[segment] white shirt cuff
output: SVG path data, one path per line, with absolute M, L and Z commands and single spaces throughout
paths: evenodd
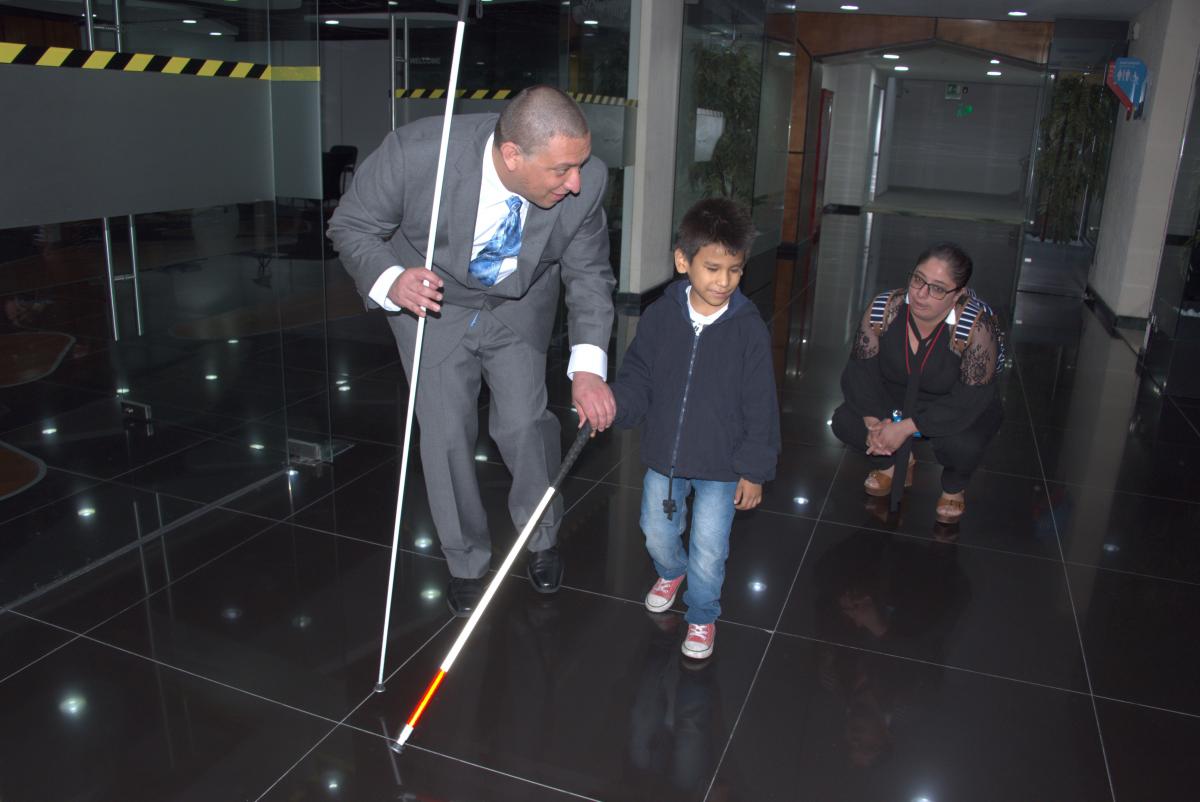
M 374 283 L 369 293 L 369 298 L 385 310 L 393 312 L 401 311 L 401 307 L 391 301 L 388 297 L 388 293 L 395 280 L 404 272 L 404 268 L 399 266 L 392 266 L 385 270 Z
M 572 345 L 567 372 L 568 378 L 573 380 L 575 373 L 581 371 L 596 374 L 603 380 L 607 381 L 607 355 L 605 350 L 597 346 L 589 344 Z

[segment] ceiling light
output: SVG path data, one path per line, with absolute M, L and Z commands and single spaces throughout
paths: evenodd
M 881 56 L 885 59 L 894 60 L 898 60 L 902 57 L 898 54 L 890 53 L 886 53 Z
M 223 34 L 219 32 L 214 31 L 209 33 L 210 36 L 219 37 Z
M 1008 11 L 1008 16 L 1017 17 L 1023 17 L 1027 16 L 1027 12 L 1019 10 Z
M 265 445 L 258 443 L 252 443 L 249 447 L 253 450 L 260 451 L 265 449 Z
M 598 26 L 600 21 L 593 19 L 587 19 L 582 21 L 584 25 L 593 26 Z
M 346 392 L 350 391 L 351 387 L 347 384 L 342 385 L 338 386 L 338 392 Z
M 855 5 L 845 4 L 840 6 L 840 9 L 846 11 L 855 11 L 859 10 L 859 6 Z
M 779 51 L 777 55 L 781 57 L 790 57 L 793 55 L 792 52 L 788 51 Z
M 799 496 L 798 497 L 794 497 L 793 501 L 798 505 L 807 505 L 809 500 L 805 497 Z
M 205 374 L 205 379 L 208 381 L 215 381 L 219 378 L 217 374 L 210 374 Z
M 986 72 L 988 76 L 997 77 L 1002 76 L 1003 73 L 1001 71 L 994 70 Z
M 119 395 L 125 395 L 131 392 L 128 387 L 118 387 L 115 392 Z
M 58 432 L 57 428 L 53 427 L 49 427 L 42 430 L 42 434 L 47 435 L 52 435 Z
M 228 345 L 229 344 L 238 344 L 239 340 L 236 338 L 231 338 L 227 340 Z
M 340 21 L 335 19 L 325 20 L 325 25 L 339 25 Z
M 184 24 L 197 24 L 198 21 L 195 19 L 183 19 L 182 22 Z
M 990 64 L 997 65 L 1001 63 L 1000 60 L 996 59 L 991 59 L 989 62 Z
M 900 65 L 896 65 L 893 70 L 902 72 L 907 71 L 910 69 L 908 66 Z

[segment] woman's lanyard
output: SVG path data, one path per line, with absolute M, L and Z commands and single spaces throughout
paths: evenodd
M 910 308 L 906 305 L 906 325 L 916 338 L 918 343 L 915 355 L 911 355 L 913 359 L 920 359 L 918 371 L 914 374 L 910 360 L 910 349 L 907 330 L 903 342 L 908 379 L 906 388 L 903 414 L 911 417 L 917 405 L 920 377 L 933 350 L 945 326 L 945 319 L 929 337 L 922 337 L 911 317 Z M 908 461 L 912 448 L 912 438 L 908 438 L 894 454 L 893 467 L 893 482 L 890 497 L 890 510 L 894 512 L 898 509 L 904 487 L 903 478 L 907 470 Z
M 920 357 L 923 352 L 918 374 L 922 373 L 930 355 L 945 326 L 945 319 L 941 322 L 936 330 L 928 337 L 922 337 L 915 323 L 911 318 L 910 309 L 906 304 L 906 323 L 916 338 L 918 343 L 916 357 Z M 906 373 L 912 375 L 910 356 L 911 349 L 908 345 L 906 334 L 905 351 Z

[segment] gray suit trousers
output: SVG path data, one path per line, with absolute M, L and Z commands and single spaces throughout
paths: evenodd
M 481 497 L 475 457 L 479 425 L 478 402 L 482 379 L 490 387 L 489 432 L 513 478 L 507 504 L 514 528 L 523 529 L 548 487 L 561 459 L 560 426 L 556 417 L 547 410 L 546 356 L 498 321 L 490 310 L 480 310 L 461 341 L 446 359 L 433 366 L 422 360 L 415 412 L 420 429 L 421 461 L 432 515 L 451 576 L 474 579 L 484 575 L 490 567 L 491 547 L 487 518 Z M 530 551 L 542 550 L 555 544 L 562 514 L 561 499 L 557 495 L 527 544 Z M 389 316 L 407 376 L 411 382 L 414 340 L 403 331 L 396 316 Z

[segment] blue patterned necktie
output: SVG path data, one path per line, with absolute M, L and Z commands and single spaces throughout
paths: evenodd
M 469 267 L 470 274 L 475 277 L 486 287 L 495 285 L 503 260 L 518 255 L 521 243 L 521 221 L 520 214 L 522 199 L 516 195 L 506 201 L 509 211 L 492 237 L 471 261 Z

